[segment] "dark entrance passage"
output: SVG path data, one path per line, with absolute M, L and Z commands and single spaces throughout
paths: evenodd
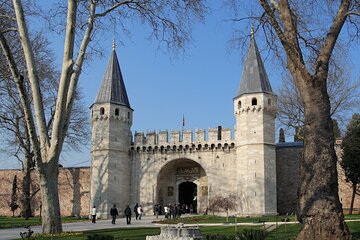
M 183 211 L 186 213 L 190 213 L 190 209 L 192 209 L 192 213 L 196 213 L 197 205 L 197 186 L 195 183 L 191 182 L 184 182 L 179 185 L 179 202 L 182 207 Z

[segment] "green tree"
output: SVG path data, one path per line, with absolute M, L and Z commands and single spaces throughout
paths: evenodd
M 12 212 L 14 218 L 14 213 L 17 209 L 19 206 L 17 202 L 18 201 L 17 192 L 18 187 L 17 186 L 17 175 L 15 175 L 13 179 L 12 189 L 11 200 L 9 204 L 9 206 Z
M 341 165 L 345 172 L 346 180 L 352 184 L 352 196 L 350 206 L 349 214 L 352 214 L 357 187 L 360 181 L 360 114 L 354 114 L 347 128 L 346 134 L 343 140 L 342 145 L 343 152 L 342 155 Z

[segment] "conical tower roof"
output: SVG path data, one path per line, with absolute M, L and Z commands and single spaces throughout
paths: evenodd
M 237 96 L 249 93 L 269 93 L 273 94 L 273 92 L 265 69 L 261 57 L 260 53 L 257 46 L 253 32 L 252 32 L 250 41 L 250 45 L 248 51 L 245 61 L 243 69 L 242 77 L 240 82 L 240 86 L 238 90 Z
M 131 109 L 127 94 L 119 63 L 115 49 L 114 44 L 112 54 L 109 61 L 101 86 L 96 98 L 95 103 L 111 103 L 116 104 L 123 105 Z

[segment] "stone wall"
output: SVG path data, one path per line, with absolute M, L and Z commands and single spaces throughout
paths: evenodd
M 90 167 L 82 167 L 80 168 L 61 168 L 59 172 L 59 190 L 61 214 L 63 216 L 88 216 L 90 207 L 89 208 L 90 171 Z M 17 177 L 17 186 L 18 188 L 17 193 L 19 198 L 21 190 L 21 180 L 23 173 L 19 170 L 0 170 L 0 180 L 1 184 L 0 193 L 0 216 L 12 216 L 12 212 L 10 210 L 9 204 L 11 200 L 12 184 L 15 174 Z M 33 171 L 32 176 L 33 181 L 32 186 L 32 192 L 35 193 L 31 203 L 34 215 L 40 215 L 41 200 L 37 175 Z M 19 214 L 19 210 L 15 211 L 15 216 Z
M 297 191 L 299 183 L 299 171 L 301 155 L 302 155 L 303 146 L 302 142 L 295 142 L 291 143 L 278 143 L 276 148 L 277 170 L 277 194 L 278 214 L 295 213 L 297 208 Z M 346 178 L 343 170 L 340 165 L 341 157 L 341 151 L 340 147 L 341 141 L 337 141 L 335 148 L 338 159 L 337 169 L 338 170 L 339 197 L 343 207 L 344 213 L 348 213 L 350 205 L 352 193 L 352 188 L 350 183 L 346 182 Z M 360 186 L 358 186 L 354 204 L 354 213 L 360 213 Z
M 303 148 L 302 142 L 296 142 L 294 143 L 278 143 L 276 147 L 276 164 L 277 186 L 277 206 L 279 214 L 295 213 L 297 208 L 297 190 L 299 183 L 299 172 L 300 160 Z
M 302 143 L 279 143 L 276 148 L 276 155 L 277 192 L 277 201 L 278 211 L 280 214 L 296 212 L 297 194 L 300 158 L 302 150 Z M 61 212 L 62 216 L 72 216 L 76 215 L 85 216 L 89 215 L 90 189 L 90 167 L 83 167 L 79 168 L 61 168 L 59 174 L 59 185 Z M 229 149 L 228 151 L 208 151 L 207 155 L 202 152 L 199 156 L 196 151 L 185 154 L 182 152 L 174 153 L 172 157 L 168 155 L 169 159 L 165 160 L 160 164 L 155 164 L 155 173 L 159 171 L 165 163 L 175 159 L 187 158 L 188 159 L 197 159 L 196 161 L 207 170 L 206 175 L 209 176 L 219 175 L 219 170 L 229 173 L 231 167 L 227 169 L 227 166 L 234 166 L 233 151 Z M 11 195 L 13 178 L 17 174 L 18 186 L 20 188 L 22 173 L 18 170 L 0 170 L 0 216 L 12 216 L 9 206 Z M 347 213 L 349 208 L 352 194 L 351 188 L 351 184 L 347 183 L 345 179 L 344 173 L 338 164 L 339 182 L 339 196 L 344 208 L 344 212 Z M 215 186 L 215 182 L 208 182 L 208 186 L 212 185 L 211 193 L 229 191 L 234 185 L 229 183 L 235 181 L 235 178 L 226 184 L 223 183 L 219 186 Z M 39 192 L 38 191 L 32 201 L 33 210 L 35 215 L 39 215 L 41 201 Z M 360 213 L 360 188 L 359 186 L 355 200 L 355 209 L 354 213 Z M 34 179 L 32 187 L 33 192 L 39 188 L 36 175 L 33 171 L 32 178 Z M 135 189 L 138 193 L 132 192 L 132 200 L 137 202 L 141 191 L 140 189 Z M 146 155 L 140 154 L 143 163 L 147 162 L 150 163 Z M 339 157 L 340 155 L 340 147 L 337 145 L 336 150 Z M 209 165 L 205 163 L 204 159 L 210 159 Z M 229 161 L 229 156 L 225 157 L 225 155 L 231 155 L 233 160 Z M 138 180 L 146 177 L 137 175 Z M 219 178 L 215 178 L 219 181 L 223 181 L 225 179 Z M 16 215 L 20 214 L 18 210 L 14 214 Z M 144 186 L 138 182 L 140 188 Z M 18 196 L 20 196 L 20 191 L 18 188 Z M 155 157 L 160 159 L 160 155 Z M 221 186 L 221 190 L 216 188 Z M 222 161 L 223 158 L 228 161 Z M 233 175 L 228 173 L 229 177 Z

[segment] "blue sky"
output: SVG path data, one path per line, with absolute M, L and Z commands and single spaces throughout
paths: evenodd
M 182 126 L 182 116 L 185 115 L 185 129 L 202 129 L 213 128 L 220 125 L 226 128 L 233 128 L 235 121 L 233 114 L 233 98 L 236 94 L 240 81 L 242 70 L 242 60 L 247 50 L 229 48 L 228 42 L 232 34 L 232 23 L 224 21 L 229 18 L 220 1 L 211 1 L 211 10 L 204 23 L 196 25 L 193 30 L 193 42 L 187 45 L 185 54 L 175 56 L 159 50 L 156 40 L 149 41 L 146 37 L 144 27 L 138 26 L 132 28 L 131 38 L 124 37 L 120 39 L 124 44 L 119 44 L 119 39 L 115 39 L 118 43 L 116 49 L 131 106 L 134 110 L 134 118 L 132 131 L 175 130 L 180 130 Z M 89 62 L 84 69 L 79 82 L 84 96 L 84 103 L 88 107 L 93 103 L 102 80 L 111 52 L 112 40 L 115 36 L 110 30 L 102 44 L 105 50 L 104 57 Z M 60 162 L 65 166 L 90 166 L 90 140 L 89 145 L 84 147 L 81 153 L 69 152 L 63 152 Z M 278 87 L 283 70 L 281 66 L 275 66 L 269 57 L 264 63 L 273 89 Z M 61 63 L 63 39 L 51 36 L 50 40 L 56 55 L 59 67 Z M 18 168 L 14 160 L 4 160 L 1 165 L 10 168 Z M 359 49 L 355 48 L 351 53 L 350 57 L 354 62 L 360 53 Z M 354 63 L 352 77 L 359 77 L 360 73 L 358 65 Z M 260 49 L 264 49 L 264 44 L 261 38 L 257 37 L 256 39 Z

